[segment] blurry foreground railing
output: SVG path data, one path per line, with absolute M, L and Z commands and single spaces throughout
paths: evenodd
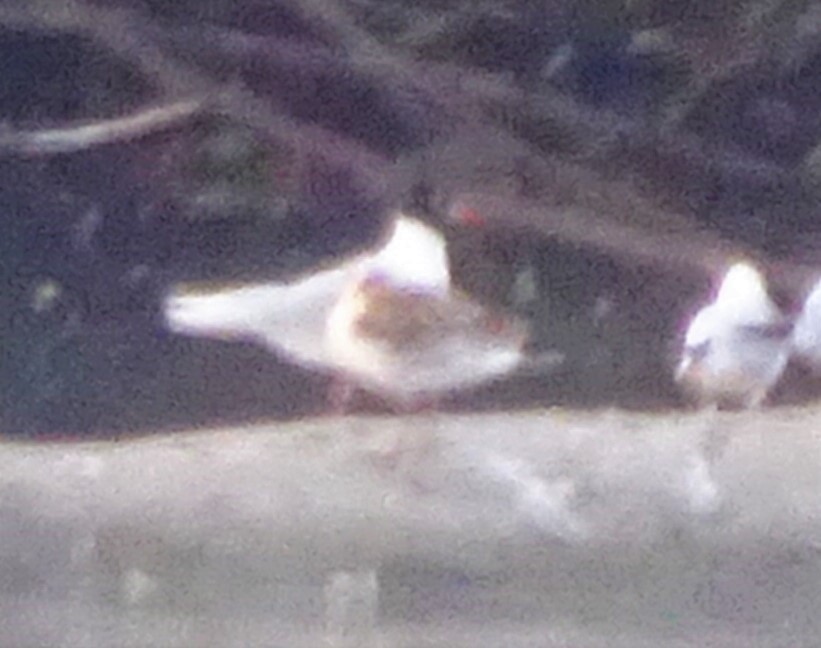
M 612 411 L 580 413 L 557 410 L 489 415 L 327 419 L 112 442 L 41 444 L 6 443 L 0 447 L 0 639 L 1 645 L 310 645 L 471 646 L 808 645 L 821 629 L 816 611 L 821 603 L 821 437 L 816 410 L 778 409 L 762 413 L 645 415 Z

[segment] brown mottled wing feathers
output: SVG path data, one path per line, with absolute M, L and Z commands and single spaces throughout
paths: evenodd
M 357 333 L 383 342 L 391 347 L 412 346 L 430 338 L 432 334 L 445 336 L 455 332 L 468 330 L 476 325 L 476 319 L 481 310 L 477 305 L 464 297 L 452 294 L 445 298 L 437 295 L 397 290 L 370 290 L 366 296 L 366 306 L 356 319 L 354 326 Z

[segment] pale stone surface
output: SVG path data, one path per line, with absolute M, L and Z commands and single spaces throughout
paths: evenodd
M 326 608 L 325 625 L 327 640 L 335 646 L 361 646 L 373 641 L 378 619 L 379 591 L 378 577 L 375 569 L 364 569 L 357 571 L 340 571 L 332 573 L 325 584 L 324 595 Z
M 174 434 L 116 442 L 36 444 L 4 442 L 0 452 L 0 645 L 328 645 L 353 628 L 365 645 L 418 646 L 701 645 L 806 645 L 821 632 L 821 427 L 821 409 L 785 408 L 762 412 L 641 414 L 610 410 L 583 413 L 556 409 L 479 415 L 428 414 L 411 417 L 352 417 Z

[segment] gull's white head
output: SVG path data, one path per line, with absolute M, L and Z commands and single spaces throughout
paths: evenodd
M 441 232 L 417 219 L 400 214 L 396 216 L 391 233 L 382 249 L 365 262 L 363 268 L 364 274 L 380 274 L 397 286 L 419 288 L 439 292 L 447 292 L 450 287 L 450 272 L 445 239 Z

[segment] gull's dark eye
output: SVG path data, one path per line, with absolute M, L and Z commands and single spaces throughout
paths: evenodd
M 685 352 L 692 360 L 697 361 L 703 360 L 708 355 L 710 348 L 710 340 L 705 341 L 694 345 L 687 345 L 685 348 Z

